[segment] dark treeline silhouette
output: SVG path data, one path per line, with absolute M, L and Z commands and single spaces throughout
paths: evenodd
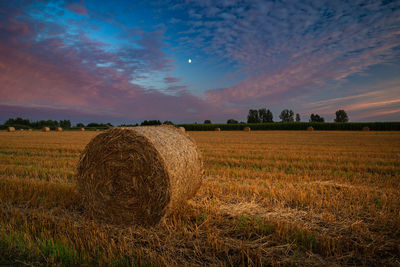
M 269 109 L 263 108 L 261 109 L 250 109 L 247 116 L 247 123 L 270 123 L 274 122 L 273 119 L 273 114 Z M 280 113 L 279 117 L 281 120 L 281 122 L 295 122 L 293 121 L 299 122 L 301 121 L 299 112 L 297 113 L 295 119 L 293 110 L 285 109 Z M 343 110 L 339 110 L 335 112 L 336 117 L 333 122 L 348 122 L 349 120 L 347 113 Z M 317 114 L 312 113 L 310 116 L 309 122 L 325 122 L 324 118 Z M 237 121 L 232 119 L 230 120 Z
M 47 120 L 31 121 L 28 119 L 24 119 L 20 117 L 8 119 L 4 124 L 4 126 L 10 126 L 18 128 L 34 128 L 38 129 L 44 127 L 52 127 L 50 128 L 60 127 L 68 129 L 72 127 L 70 120 Z M 247 116 L 247 123 L 273 123 L 273 113 L 268 109 L 262 108 L 260 109 L 250 109 Z M 294 118 L 295 113 L 289 109 L 284 109 L 279 116 L 281 122 L 300 122 L 301 120 L 298 112 Z M 95 128 L 109 128 L 114 126 L 110 123 L 97 123 L 93 122 L 86 125 L 86 126 L 82 123 L 77 123 L 75 127 L 82 128 L 82 127 Z M 344 110 L 336 110 L 334 122 L 348 122 L 349 118 L 347 114 Z M 145 120 L 140 123 L 141 126 L 156 125 L 166 124 L 171 125 L 175 124 L 171 121 L 167 120 L 162 123 L 160 120 Z M 317 114 L 312 113 L 310 116 L 309 122 L 317 122 L 321 123 L 326 122 L 324 118 Z M 227 120 L 227 124 L 238 124 L 239 122 L 232 118 Z M 118 126 L 138 126 L 140 124 L 122 124 Z M 212 124 L 211 120 L 205 120 L 203 124 Z M 245 122 L 241 122 L 242 125 Z
M 54 128 L 55 127 L 70 128 L 71 124 L 70 120 L 58 120 L 60 121 L 54 120 L 48 120 L 32 121 L 32 122 L 28 119 L 24 119 L 19 117 L 17 118 L 11 118 L 7 120 L 4 124 L 6 126 L 11 126 L 21 128 L 35 128 L 50 127 Z

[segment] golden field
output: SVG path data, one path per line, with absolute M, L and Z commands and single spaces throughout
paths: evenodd
M 85 217 L 74 186 L 74 175 L 79 156 L 84 147 L 98 132 L 0 132 L 0 264 L 39 265 L 111 265 L 118 266 L 141 265 L 204 265 L 227 266 L 250 265 L 297 265 L 301 266 L 322 265 L 377 265 L 400 266 L 400 132 L 278 131 L 228 132 L 189 132 L 203 153 L 205 177 L 202 187 L 194 198 L 154 228 L 123 227 L 90 220 Z

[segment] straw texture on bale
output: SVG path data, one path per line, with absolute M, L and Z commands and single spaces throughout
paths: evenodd
M 76 178 L 78 194 L 82 199 L 86 214 L 91 217 L 113 223 L 126 225 L 135 224 L 146 226 L 155 225 L 167 214 L 173 211 L 188 199 L 194 196 L 201 184 L 202 176 L 202 161 L 200 152 L 192 139 L 173 126 L 143 126 L 145 127 L 122 128 L 113 128 L 94 137 L 83 151 L 80 159 Z
M 214 131 L 221 131 L 221 129 L 219 128 L 215 128 Z
M 312 126 L 308 126 L 310 127 L 307 127 L 307 131 L 314 131 L 314 128 Z
M 370 128 L 366 126 L 362 128 L 362 131 L 370 131 Z
M 244 127 L 244 129 L 243 130 L 247 132 L 250 132 L 251 131 L 250 127 Z
M 60 127 L 58 127 L 57 126 L 56 131 L 60 132 L 64 130 Z
M 50 130 L 50 128 L 48 127 L 43 127 L 42 130 L 44 132 L 49 132 Z
M 7 130 L 9 132 L 15 132 L 15 128 L 13 127 L 8 127 Z
M 85 131 L 85 128 L 80 128 L 80 131 Z
M 186 131 L 184 127 L 180 127 L 178 128 L 181 132 L 185 133 Z

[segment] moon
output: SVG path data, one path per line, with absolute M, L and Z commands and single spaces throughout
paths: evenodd
M 190 59 L 188 59 L 188 63 L 191 63 L 193 61 Z

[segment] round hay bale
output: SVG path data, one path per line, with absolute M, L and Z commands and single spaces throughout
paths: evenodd
M 243 131 L 250 132 L 251 131 L 250 127 L 244 127 Z
M 31 129 L 31 128 L 27 130 L 29 131 L 34 131 Z
M 201 184 L 202 176 L 202 161 L 200 152 L 192 139 L 173 126 L 147 126 L 143 127 L 121 128 L 113 128 L 94 137 L 82 152 L 78 166 L 77 175 L 77 189 L 86 212 L 91 217 L 109 222 L 126 225 L 135 224 L 149 226 L 157 224 L 163 216 L 171 212 L 196 193 Z
M 314 128 L 312 126 L 308 126 L 310 127 L 307 127 L 307 131 L 314 131 Z
M 10 132 L 15 132 L 15 128 L 13 127 L 7 127 L 7 131 Z
M 222 130 L 219 128 L 215 128 L 214 131 L 218 131 L 218 132 Z
M 21 130 L 21 132 L 25 130 L 23 129 L 19 129 L 20 132 Z
M 85 128 L 80 128 L 80 131 L 85 131 Z
M 61 132 L 64 130 L 60 127 L 58 127 L 57 126 L 56 131 Z
M 370 128 L 366 126 L 362 128 L 362 131 L 370 131 Z
M 181 132 L 185 133 L 186 131 L 184 127 L 180 127 L 178 128 Z
M 48 127 L 43 127 L 42 130 L 44 132 L 49 132 L 50 130 L 50 128 Z

